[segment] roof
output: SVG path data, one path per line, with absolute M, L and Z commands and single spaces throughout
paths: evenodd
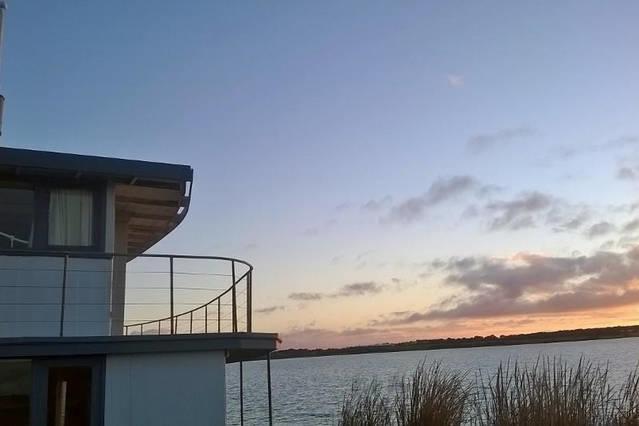
M 0 147 L 0 169 L 18 169 L 22 171 L 34 172 L 38 174 L 68 174 L 78 176 L 86 175 L 128 181 L 126 180 L 140 179 L 158 181 L 191 181 L 193 177 L 193 169 L 187 165 L 172 164 L 114 158 L 23 149 Z
M 100 181 L 113 183 L 116 216 L 128 219 L 126 253 L 135 255 L 144 252 L 169 233 L 184 219 L 189 207 L 193 169 L 187 165 L 173 164 L 74 154 L 0 147 L 0 177 L 4 176 L 29 177 L 44 180 Z

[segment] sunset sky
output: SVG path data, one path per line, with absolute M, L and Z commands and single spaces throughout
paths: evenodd
M 438 337 L 485 335 L 639 323 L 639 108 L 639 1 L 436 2 L 426 1 L 252 1 L 238 2 L 139 0 L 85 1 L 20 0 L 8 2 L 0 82 L 6 101 L 2 143 L 6 146 L 191 164 L 195 171 L 193 198 L 188 216 L 176 231 L 153 248 L 152 252 L 239 256 L 254 264 L 255 329 L 280 332 L 284 347 L 342 346 Z

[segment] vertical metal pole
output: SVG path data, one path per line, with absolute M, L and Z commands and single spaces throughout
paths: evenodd
M 140 334 L 142 337 L 143 333 L 143 324 L 140 324 Z
M 237 304 L 236 287 L 235 262 L 231 260 L 232 266 L 232 330 L 235 334 L 237 331 Z
M 221 301 L 219 297 L 218 296 L 217 303 L 218 301 L 217 312 L 217 317 L 218 329 L 218 333 L 222 332 L 221 331 Z
M 161 335 L 161 321 L 158 321 L 158 335 Z
M 247 310 L 246 315 L 247 319 L 246 330 L 250 334 L 252 331 L 252 271 L 249 271 L 247 278 L 247 301 L 246 299 L 247 306 Z
M 3 37 L 4 15 L 6 8 L 6 4 L 4 0 L 0 0 L 0 50 L 2 46 Z M 2 133 L 2 123 L 3 119 L 4 101 L 5 100 L 4 96 L 0 94 L 0 136 Z M 13 241 L 12 239 L 11 244 L 13 248 Z
M 193 332 L 193 311 L 191 311 L 190 314 L 190 334 L 194 333 Z
M 240 372 L 240 415 L 241 425 L 243 426 L 244 424 L 244 419 L 243 388 L 243 363 L 241 360 L 239 364 Z
M 67 272 L 69 255 L 65 255 L 64 258 L 63 275 L 62 280 L 61 301 L 60 322 L 59 333 L 60 337 L 63 337 L 64 333 L 65 308 L 66 291 L 67 279 Z
M 271 373 L 271 355 L 269 351 L 267 354 L 267 371 L 268 393 L 268 404 L 269 422 L 269 426 L 273 426 L 272 404 L 272 396 Z
M 174 315 L 174 259 L 172 256 L 169 258 L 170 262 L 170 306 L 171 328 L 171 335 L 175 334 L 177 328 L 173 321 Z
M 129 326 L 125 326 L 125 335 L 127 335 L 128 337 L 129 331 Z
M 205 325 L 204 329 L 205 333 L 208 333 L 208 305 L 205 305 Z

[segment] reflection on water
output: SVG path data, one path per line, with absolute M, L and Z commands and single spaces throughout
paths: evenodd
M 639 338 L 627 338 L 595 341 L 512 346 L 416 351 L 375 354 L 352 355 L 276 360 L 272 360 L 272 372 L 274 423 L 278 425 L 333 425 L 342 399 L 354 379 L 374 377 L 390 385 L 397 376 L 411 373 L 422 359 L 441 361 L 445 367 L 469 372 L 473 378 L 479 370 L 484 377 L 493 373 L 501 361 L 517 361 L 521 363 L 534 363 L 539 356 L 560 357 L 568 362 L 575 362 L 582 356 L 595 363 L 609 364 L 611 384 L 621 383 L 639 360 Z M 244 403 L 245 425 L 267 425 L 267 389 L 265 361 L 244 363 Z M 229 425 L 239 424 L 239 365 L 227 365 L 227 417 Z

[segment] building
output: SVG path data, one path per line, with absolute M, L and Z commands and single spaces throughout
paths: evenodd
M 252 332 L 252 266 L 243 260 L 221 257 L 151 254 L 146 251 L 176 228 L 189 212 L 193 171 L 189 166 L 7 148 L 0 148 L 0 425 L 27 426 L 225 425 L 225 363 L 267 358 L 269 409 L 263 423 L 271 422 L 270 373 L 270 352 L 276 348 L 277 334 Z

